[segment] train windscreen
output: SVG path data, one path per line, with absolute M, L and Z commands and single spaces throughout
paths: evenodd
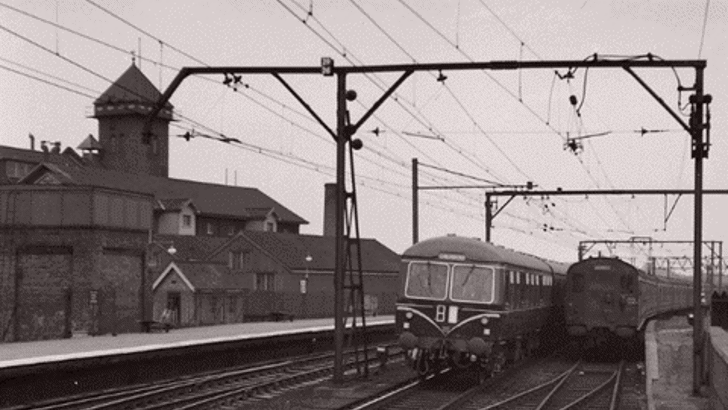
M 455 301 L 482 303 L 492 303 L 493 299 L 494 271 L 492 268 L 472 265 L 471 266 L 463 265 L 456 265 L 453 270 L 453 279 L 451 290 L 451 299 Z
M 412 262 L 409 266 L 408 274 L 405 292 L 406 296 L 414 298 L 432 299 L 443 300 L 446 296 L 448 269 L 447 265 L 428 262 Z

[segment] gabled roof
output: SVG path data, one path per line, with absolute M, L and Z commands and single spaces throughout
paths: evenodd
M 156 201 L 155 208 L 164 211 L 179 211 L 186 207 L 190 207 L 197 213 L 199 212 L 191 199 L 187 198 L 171 198 L 167 199 L 160 199 Z
M 236 289 L 245 289 L 246 285 L 242 275 L 231 274 L 228 268 L 221 264 L 216 264 L 208 262 L 182 262 L 176 261 L 170 263 L 168 267 L 163 271 L 153 284 L 153 290 L 157 288 L 169 274 L 177 274 L 190 289 L 191 291 L 225 289 L 227 290 Z
M 280 221 L 289 223 L 304 224 L 308 222 L 267 195 L 255 188 L 250 188 L 222 185 L 148 175 L 127 173 L 108 169 L 85 167 L 66 166 L 62 164 L 57 164 L 53 167 L 42 164 L 19 182 L 31 184 L 46 172 L 63 173 L 65 178 L 64 185 L 78 185 L 100 187 L 154 195 L 156 199 L 174 199 L 185 198 L 191 200 L 200 214 L 220 216 L 238 219 L 250 219 L 247 209 L 268 208 L 275 208 Z
M 248 214 L 251 219 L 265 219 L 270 215 L 278 218 L 277 212 L 276 214 L 275 209 L 271 208 L 251 208 L 246 210 Z
M 133 64 L 94 102 L 94 105 L 113 103 L 136 103 L 153 104 L 157 102 L 161 94 L 157 89 L 139 69 Z M 172 104 L 168 102 L 165 107 L 169 109 L 173 108 Z
M 242 231 L 237 234 L 247 239 L 269 254 L 274 256 L 291 270 L 302 270 L 307 269 L 333 271 L 335 267 L 335 237 L 256 231 Z M 374 239 L 361 239 L 362 251 L 362 267 L 365 272 L 391 272 L 395 273 L 399 271 L 400 256 L 393 251 Z M 311 256 L 311 261 L 307 263 L 306 256 Z M 353 252 L 355 262 L 357 252 Z
M 230 238 L 183 235 L 154 235 L 152 243 L 162 244 L 166 250 L 170 245 L 174 245 L 176 252 L 172 257 L 178 261 L 198 261 L 207 260 L 212 253 L 230 240 Z

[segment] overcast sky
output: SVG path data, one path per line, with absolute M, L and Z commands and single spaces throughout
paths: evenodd
M 651 53 L 665 59 L 707 59 L 705 90 L 712 95 L 712 144 L 705 166 L 705 189 L 728 189 L 728 144 L 723 136 L 728 119 L 728 0 L 716 0 L 706 1 L 673 0 L 423 1 L 328 0 L 232 1 L 0 1 L 0 144 L 28 148 L 28 134 L 75 148 L 89 133 L 98 136 L 96 119 L 88 118 L 94 100 L 132 64 L 132 49 L 143 72 L 160 90 L 167 87 L 179 67 L 207 65 L 265 66 L 317 66 L 322 56 L 331 56 L 337 65 L 356 65 L 503 60 L 582 60 L 597 52 L 600 58 L 627 58 Z M 490 182 L 521 185 L 531 180 L 540 189 L 624 189 L 641 188 L 692 189 L 694 178 L 689 137 L 672 117 L 626 72 L 616 69 L 577 70 L 571 79 L 561 79 L 551 70 L 444 72 L 445 82 L 437 82 L 439 73 L 419 72 L 410 77 L 357 133 L 365 145 L 355 158 L 361 235 L 376 238 L 399 253 L 412 243 L 411 162 L 416 156 L 421 163 L 420 183 L 427 186 L 480 185 Z M 335 145 L 325 131 L 272 76 L 244 76 L 237 91 L 222 84 L 222 75 L 188 78 L 170 99 L 180 116 L 170 129 L 170 177 L 225 184 L 257 187 L 310 222 L 301 232 L 321 235 L 324 183 L 335 181 Z M 493 241 L 518 250 L 564 261 L 574 261 L 579 240 L 624 239 L 634 236 L 690 240 L 693 236 L 693 198 L 681 197 L 664 229 L 664 197 L 588 197 L 516 198 L 494 219 Z M 483 189 L 421 191 L 420 239 L 451 233 L 484 238 Z M 335 78 L 310 75 L 285 77 L 330 126 L 335 129 Z M 690 94 L 678 95 L 677 86 L 693 86 L 693 70 L 639 69 L 639 75 L 678 113 Z M 348 87 L 357 91 L 358 99 L 349 105 L 352 122 L 357 121 L 398 75 L 349 75 Z M 727 240 L 726 198 L 705 197 L 704 239 Z M 239 138 L 245 147 L 200 137 L 187 142 L 177 136 L 191 130 L 208 135 Z M 563 147 L 567 138 L 604 134 L 581 140 L 584 148 L 577 153 Z M 673 255 L 692 252 L 683 248 L 670 250 Z

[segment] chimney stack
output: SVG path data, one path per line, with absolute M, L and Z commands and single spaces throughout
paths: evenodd
M 337 183 L 326 183 L 325 186 L 324 209 L 323 236 L 327 236 L 336 237 L 336 193 Z
M 30 144 L 30 148 L 33 152 L 35 149 L 35 138 L 32 133 L 29 133 Z

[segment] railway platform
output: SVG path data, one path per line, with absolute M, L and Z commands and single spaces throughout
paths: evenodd
M 693 376 L 693 333 L 685 315 L 677 315 L 668 319 L 654 320 L 649 323 L 645 332 L 645 345 L 646 389 L 648 410 L 710 410 L 710 399 L 707 393 L 697 397 L 692 394 Z
M 65 339 L 0 344 L 0 370 L 21 366 L 26 366 L 70 360 L 138 353 L 226 342 L 317 332 L 333 330 L 334 323 L 332 318 L 298 320 L 291 322 L 252 322 L 200 327 L 178 328 L 168 332 L 120 334 L 116 336 L 107 335 L 99 336 L 84 336 Z M 394 324 L 394 316 L 380 316 L 367 319 L 367 325 Z
M 147 384 L 151 382 L 256 363 L 280 360 L 281 358 L 331 350 L 333 345 L 334 319 L 326 318 L 285 322 L 253 322 L 203 327 L 176 329 L 168 332 L 124 334 L 92 337 L 87 336 L 56 340 L 0 344 L 0 408 L 14 406 L 31 401 L 35 402 L 118 387 Z M 393 337 L 394 316 L 367 317 L 367 336 L 373 344 Z

